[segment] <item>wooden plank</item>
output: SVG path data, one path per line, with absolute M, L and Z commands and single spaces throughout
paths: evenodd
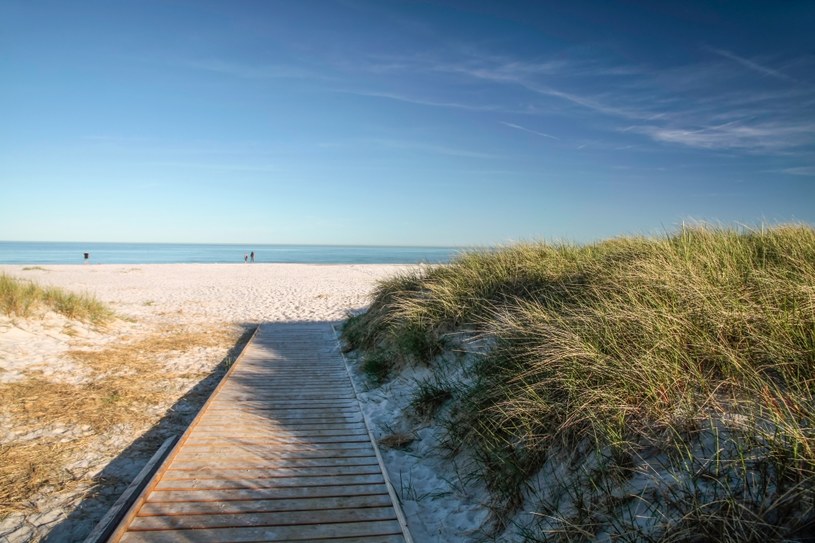
M 374 521 L 396 520 L 396 515 L 389 503 L 386 507 L 327 509 L 315 511 L 253 512 L 201 515 L 186 515 L 137 517 L 130 525 L 130 530 L 138 531 L 151 530 L 172 530 L 241 527 L 286 526 L 314 524 L 317 518 L 321 524 L 328 523 L 368 522 Z
M 287 499 L 255 500 L 223 502 L 188 502 L 148 503 L 143 506 L 139 512 L 139 516 L 192 515 L 225 514 L 236 514 L 258 512 L 315 511 L 330 509 L 379 507 L 392 506 L 391 498 L 387 493 L 373 495 Z
M 219 469 L 229 470 L 240 469 L 273 469 L 302 467 L 353 466 L 366 465 L 371 462 L 376 462 L 376 458 L 372 453 L 358 456 L 303 458 L 289 457 L 282 455 L 277 458 L 262 458 L 257 460 L 250 458 L 233 458 L 225 459 L 217 464 Z M 207 458 L 200 458 L 180 459 L 176 458 L 171 467 L 173 471 L 185 470 L 198 471 L 212 467 L 212 462 Z
M 218 396 L 217 401 L 222 402 L 232 402 L 261 401 L 270 400 L 275 403 L 290 402 L 306 402 L 311 404 L 315 403 L 320 404 L 343 400 L 354 401 L 354 396 L 349 393 L 333 393 L 329 395 L 304 391 L 302 392 L 292 391 L 285 393 L 275 392 L 250 392 L 228 392 L 222 393 Z
M 288 458 L 284 459 L 244 457 L 231 459 L 222 465 L 223 469 L 236 470 L 240 469 L 247 470 L 254 470 L 282 468 L 305 466 L 315 463 L 322 465 L 338 466 L 349 465 L 359 465 L 352 462 L 366 463 L 371 461 L 372 456 L 358 456 L 356 457 L 334 458 L 330 457 L 320 458 Z M 213 464 L 211 457 L 181 459 L 172 465 L 173 470 L 197 471 L 209 467 Z
M 331 538 L 337 539 L 358 536 L 376 536 L 401 534 L 401 528 L 398 522 L 393 519 L 383 521 L 302 525 L 298 526 L 272 526 L 199 530 L 150 531 L 144 532 L 128 532 L 121 540 L 125 543 L 177 543 L 181 541 L 194 541 L 198 543 L 252 543 L 260 541 L 310 541 Z
M 368 437 L 364 429 L 357 426 L 338 424 L 326 424 L 318 422 L 302 428 L 296 428 L 287 426 L 267 427 L 259 426 L 253 427 L 247 426 L 231 427 L 220 425 L 204 425 L 196 437 L 210 438 L 219 437 L 239 439 L 243 437 L 267 437 L 274 441 L 303 442 L 320 441 L 320 438 L 350 436 L 357 436 Z
M 360 414 L 355 416 L 346 418 L 332 418 L 322 417 L 306 419 L 304 421 L 301 417 L 289 418 L 285 420 L 270 419 L 266 417 L 248 418 L 250 417 L 241 417 L 239 422 L 229 417 L 217 417 L 215 416 L 205 417 L 201 422 L 202 427 L 230 427 L 236 424 L 241 424 L 248 427 L 255 426 L 265 427 L 276 426 L 285 428 L 291 426 L 305 429 L 312 428 L 326 428 L 353 427 L 362 426 L 364 429 L 364 423 Z
M 151 492 L 147 501 L 153 503 L 164 502 L 232 501 L 325 497 L 356 496 L 378 494 L 387 494 L 387 487 L 383 484 L 368 484 L 366 485 L 332 486 L 319 487 L 315 486 L 278 488 L 274 489 L 246 489 L 155 491 Z
M 155 490 L 165 491 L 178 490 L 205 490 L 238 489 L 266 489 L 290 487 L 333 486 L 359 485 L 384 483 L 384 479 L 381 473 L 362 475 L 343 475 L 303 477 L 296 476 L 292 477 L 261 478 L 245 479 L 182 479 L 168 480 L 163 478 L 156 486 Z
M 264 385 L 259 384 L 255 385 L 242 383 L 234 383 L 230 386 L 225 388 L 221 393 L 222 394 L 229 392 L 256 392 L 260 393 L 277 392 L 284 392 L 292 390 L 303 391 L 308 391 L 312 390 L 324 393 L 329 393 L 333 391 L 340 393 L 345 393 L 352 390 L 349 383 L 337 381 L 335 382 L 330 381 L 323 383 L 311 385 L 298 381 L 285 382 L 281 380 L 273 382 L 268 382 L 264 380 Z
M 281 427 L 274 428 L 264 427 L 253 427 L 238 425 L 233 427 L 202 425 L 196 434 L 197 437 L 219 436 L 226 437 L 240 437 L 246 435 L 250 435 L 254 437 L 265 436 L 278 436 L 281 440 L 292 439 L 301 439 L 317 437 L 358 436 L 367 437 L 363 427 L 342 427 L 328 428 L 288 429 Z
M 296 437 L 288 438 L 277 436 L 273 437 L 261 436 L 247 436 L 233 437 L 212 435 L 214 436 L 194 436 L 185 444 L 185 448 L 190 449 L 201 447 L 233 447 L 237 452 L 253 447 L 265 447 L 271 450 L 309 450 L 313 451 L 330 449 L 352 449 L 368 447 L 369 441 L 365 436 L 337 436 L 315 437 L 297 439 Z
M 225 405 L 214 406 L 208 411 L 208 415 L 222 417 L 233 417 L 233 420 L 245 417 L 253 417 L 275 422 L 279 418 L 281 422 L 295 418 L 306 417 L 312 418 L 327 417 L 344 417 L 355 416 L 359 414 L 358 408 L 350 405 L 336 406 L 269 406 L 265 409 L 261 406 L 241 404 Z
M 300 370 L 268 375 L 248 374 L 240 375 L 230 382 L 229 386 L 238 388 L 244 387 L 248 389 L 263 388 L 277 388 L 290 385 L 302 388 L 310 388 L 314 387 L 323 388 L 337 387 L 344 388 L 350 388 L 350 383 L 347 378 L 340 375 L 327 375 L 325 370 L 317 370 L 306 372 Z
M 323 466 L 279 467 L 258 469 L 225 469 L 213 466 L 197 470 L 184 470 L 168 469 L 164 474 L 162 481 L 181 479 L 234 479 L 294 477 L 303 477 L 349 475 L 375 474 L 379 472 L 378 465 L 375 461 L 366 464 L 346 466 Z
M 242 417 L 254 417 L 255 419 L 272 420 L 283 420 L 300 418 L 335 417 L 359 417 L 360 413 L 359 408 L 355 406 L 347 406 L 339 408 L 303 408 L 253 409 L 246 407 L 241 408 L 226 405 L 219 407 L 214 406 L 209 409 L 206 416 L 211 417 L 229 418 Z
M 315 430 L 309 433 L 290 434 L 286 432 L 259 431 L 227 432 L 216 432 L 205 431 L 198 434 L 190 440 L 190 445 L 232 443 L 237 443 L 242 445 L 251 444 L 273 444 L 314 445 L 340 443 L 354 443 L 365 442 L 369 439 L 367 435 L 353 430 Z
M 327 389 L 349 389 L 351 388 L 347 378 L 329 378 L 323 374 L 320 374 L 320 378 L 311 382 L 304 382 L 301 375 L 289 378 L 277 377 L 269 379 L 250 379 L 234 380 L 222 390 L 227 391 L 238 389 L 267 390 L 283 390 L 294 387 L 302 389 L 315 390 L 323 391 Z
M 219 458 L 223 464 L 228 464 L 230 459 L 253 458 L 269 460 L 288 458 L 336 458 L 366 456 L 375 455 L 371 443 L 356 443 L 354 444 L 346 444 L 342 447 L 332 446 L 294 446 L 289 444 L 273 446 L 256 444 L 239 447 L 228 447 L 216 444 L 203 444 L 193 447 L 186 447 L 176 456 L 180 460 L 192 460 L 204 458 L 215 459 Z
M 239 418 L 246 425 L 265 425 L 274 424 L 286 427 L 298 424 L 304 427 L 324 425 L 327 427 L 348 424 L 365 424 L 360 413 L 317 413 L 311 412 L 291 415 L 285 413 L 275 417 L 271 417 L 264 413 L 258 414 L 244 411 Z M 213 426 L 234 424 L 238 417 L 227 414 L 211 413 L 207 417 L 203 418 L 200 424 L 207 424 Z
M 256 401 L 248 400 L 244 401 L 224 400 L 216 397 L 213 401 L 213 407 L 217 408 L 228 405 L 232 408 L 265 410 L 286 409 L 320 409 L 324 410 L 334 408 L 346 408 L 355 406 L 355 400 L 351 399 L 296 400 L 278 400 Z

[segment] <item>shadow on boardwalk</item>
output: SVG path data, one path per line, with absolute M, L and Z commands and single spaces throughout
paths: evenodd
M 367 541 L 381 543 L 411 543 L 402 517 L 369 434 L 330 321 L 264 323 L 182 440 L 162 464 L 143 499 L 121 523 L 117 535 L 128 542 L 183 541 Z
M 85 495 L 80 504 L 61 522 L 54 527 L 41 541 L 48 543 L 80 542 L 84 540 L 153 455 L 167 438 L 181 435 L 207 400 L 230 366 L 246 345 L 258 324 L 245 323 L 240 325 L 245 331 L 214 370 L 174 403 L 161 420 L 127 447 L 98 474 L 92 480 L 93 487 L 89 493 Z

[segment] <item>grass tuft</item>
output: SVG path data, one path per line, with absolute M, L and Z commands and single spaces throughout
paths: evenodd
M 410 406 L 417 416 L 423 419 L 432 419 L 447 401 L 453 398 L 453 389 L 450 384 L 436 380 L 425 379 L 417 384 Z
M 98 325 L 104 324 L 113 318 L 113 313 L 107 306 L 90 295 L 73 293 L 54 287 L 42 287 L 33 282 L 17 279 L 4 273 L 0 273 L 0 309 L 6 316 L 30 317 L 43 308 L 52 310 L 69 318 Z

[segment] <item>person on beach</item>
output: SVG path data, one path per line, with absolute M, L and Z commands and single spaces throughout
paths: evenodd
M 89 252 L 84 252 L 83 254 L 84 258 L 84 262 L 87 263 L 89 262 Z
M 245 254 L 244 257 L 244 261 L 245 263 L 248 262 L 248 255 Z
M 255 259 L 255 255 L 253 250 L 250 254 L 250 262 L 254 263 Z

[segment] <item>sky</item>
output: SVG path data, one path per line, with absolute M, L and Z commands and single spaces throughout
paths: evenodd
M 0 0 L 0 240 L 472 246 L 539 240 L 587 242 L 621 235 L 662 234 L 688 221 L 751 226 L 789 222 L 815 223 L 815 5 L 810 1 L 553 2 L 432 2 L 384 0 L 293 1 L 121 0 L 63 2 Z

